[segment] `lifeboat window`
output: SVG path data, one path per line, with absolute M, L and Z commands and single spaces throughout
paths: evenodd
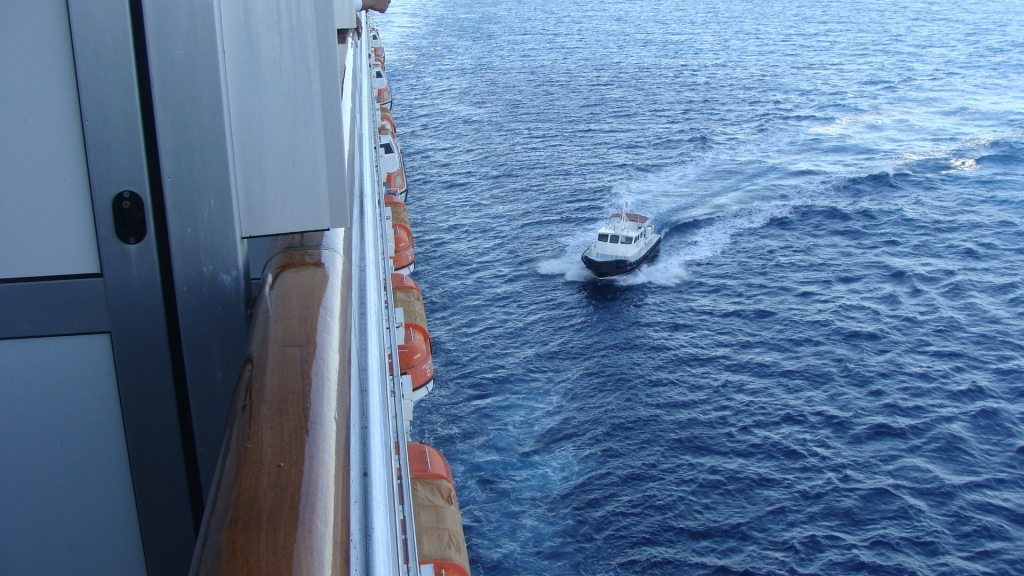
M 611 235 L 608 241 L 612 244 L 618 244 L 619 242 L 619 236 L 615 235 Z
M 601 242 L 607 242 L 608 240 L 608 234 L 599 234 L 598 237 L 598 241 Z
M 382 149 L 386 154 L 390 154 L 394 153 L 394 151 L 390 143 L 385 143 L 380 145 Z
M 376 77 L 379 78 L 383 78 L 383 76 L 382 72 L 378 70 L 377 72 L 376 70 Z

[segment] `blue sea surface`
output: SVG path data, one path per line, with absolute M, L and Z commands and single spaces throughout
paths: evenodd
M 397 0 L 379 19 L 409 185 L 417 270 L 430 322 L 438 385 L 416 408 L 414 436 L 438 447 L 452 462 L 474 575 L 749 574 L 1024 575 L 1024 2 L 902 2 L 863 0 L 662 1 L 524 0 L 517 2 Z M 598 282 L 579 261 L 599 224 L 623 201 L 655 219 L 665 236 L 658 259 L 627 276 Z

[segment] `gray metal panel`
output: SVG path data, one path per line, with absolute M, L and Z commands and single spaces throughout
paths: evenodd
M 0 574 L 7 576 L 50 574 L 93 574 L 146 575 L 145 564 L 109 338 L 108 334 L 83 336 L 0 341 L 0 439 L 0 459 L 4 468 L 0 481 Z
M 161 172 L 177 306 L 199 468 L 204 496 L 209 493 L 236 381 L 241 366 L 247 339 L 250 283 L 245 247 L 241 237 L 233 195 L 226 113 L 221 72 L 217 3 L 204 0 L 142 0 Z
M 118 385 L 148 573 L 175 575 L 187 573 L 196 535 L 173 369 L 155 233 L 150 233 L 141 243 L 125 245 L 115 237 L 111 207 L 113 197 L 125 188 L 139 193 L 146 204 L 149 230 L 155 231 L 149 186 L 129 8 L 124 0 L 68 0 L 97 234 L 104 277 Z
M 103 278 L 78 279 L 32 282 L 0 283 L 0 339 L 110 332 Z
M 341 171 L 340 100 L 333 0 L 298 2 L 287 0 L 267 0 L 255 3 L 244 0 L 221 0 L 220 5 L 226 87 L 240 220 L 243 237 L 326 229 L 331 226 L 331 192 L 340 192 L 344 179 Z
M 350 207 L 351 203 L 351 189 L 347 184 L 345 156 L 345 142 L 342 119 L 341 70 L 337 41 L 336 19 L 334 13 L 336 8 L 332 0 L 322 0 L 316 4 L 317 11 L 316 17 L 322 114 L 324 125 L 324 148 L 326 152 L 326 166 L 328 181 L 328 197 L 330 216 L 330 228 L 351 227 Z
M 0 278 L 100 273 L 100 265 L 96 243 L 67 9 L 66 0 L 3 0 L 0 4 L 0 247 Z
M 269 251 L 274 241 L 275 237 L 271 236 L 266 237 L 250 238 L 246 240 L 249 268 L 251 278 L 255 280 L 261 279 L 264 267 L 268 259 Z

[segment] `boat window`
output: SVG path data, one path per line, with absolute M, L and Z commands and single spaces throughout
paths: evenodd
M 379 78 L 383 78 L 383 74 L 380 70 L 376 71 L 376 77 Z
M 598 241 L 601 242 L 607 242 L 608 240 L 608 234 L 599 234 L 598 237 Z
M 380 145 L 382 149 L 386 154 L 390 154 L 394 153 L 394 151 L 390 143 L 385 143 Z
M 621 243 L 626 244 L 632 244 L 633 242 L 633 237 L 623 236 L 622 239 Z
M 619 242 L 619 236 L 615 235 L 611 235 L 608 241 L 612 244 L 618 244 Z

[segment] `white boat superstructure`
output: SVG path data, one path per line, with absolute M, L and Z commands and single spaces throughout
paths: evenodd
M 628 205 L 624 204 L 621 212 L 612 214 L 597 232 L 597 239 L 583 254 L 582 259 L 585 265 L 599 277 L 605 277 L 628 273 L 652 256 L 661 241 L 661 235 L 657 234 L 648 217 L 628 212 Z

